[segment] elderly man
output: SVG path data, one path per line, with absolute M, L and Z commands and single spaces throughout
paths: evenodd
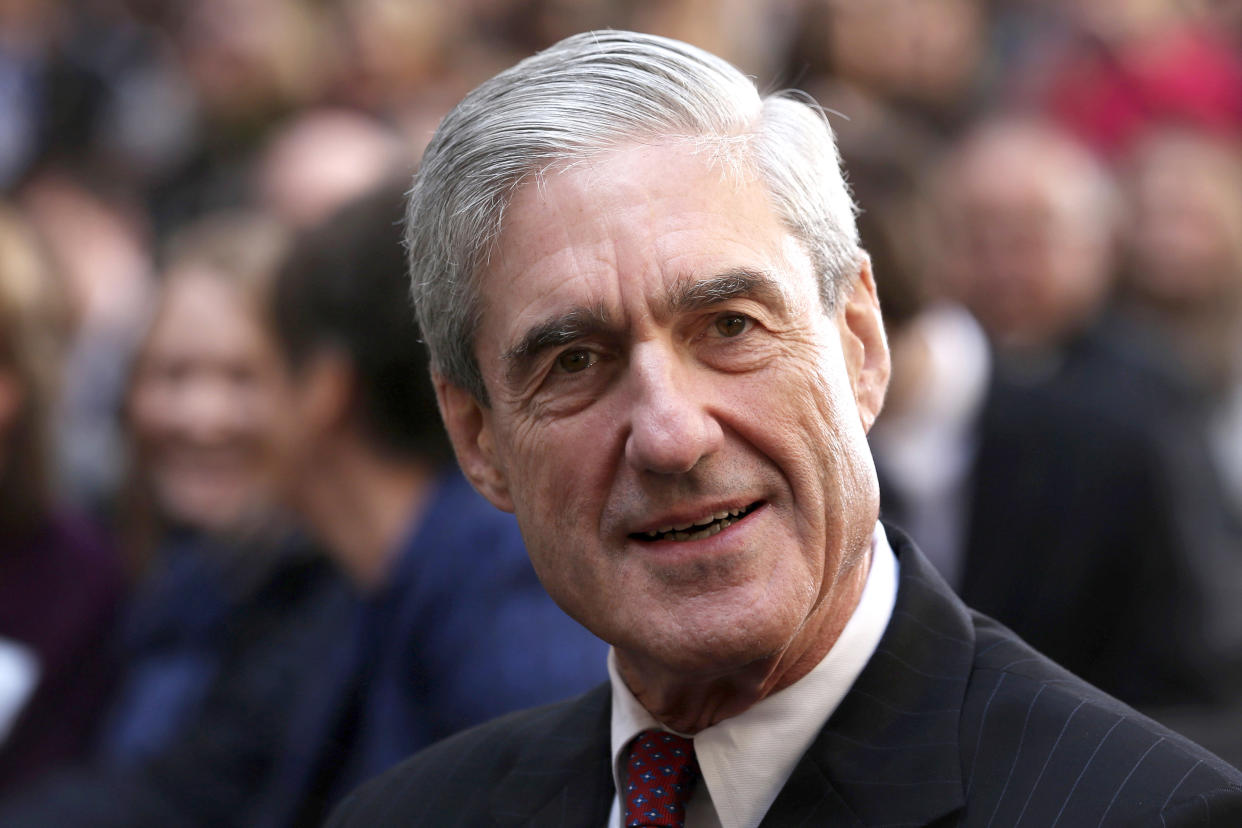
M 830 130 L 816 110 L 794 97 L 760 98 L 751 82 L 720 59 L 680 43 L 642 35 L 606 32 L 574 36 L 482 84 L 447 117 L 432 142 L 411 197 L 408 232 L 419 316 L 432 353 L 440 406 L 464 471 L 494 505 L 516 513 L 537 572 L 558 604 L 611 645 L 609 683 L 573 701 L 508 717 L 436 745 L 351 797 L 336 815 L 335 825 L 741 826 L 901 824 L 1236 824 L 1242 817 L 1242 774 L 1053 665 L 993 621 L 965 609 L 906 538 L 877 526 L 878 488 L 865 436 L 882 403 L 890 365 L 869 263 L 860 249 Z

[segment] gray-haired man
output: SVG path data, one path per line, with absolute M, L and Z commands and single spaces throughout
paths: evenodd
M 956 600 L 908 540 L 877 525 L 878 489 L 865 437 L 884 399 L 889 359 L 868 259 L 859 245 L 830 130 L 817 110 L 794 97 L 760 98 L 752 83 L 727 63 L 684 44 L 642 35 L 606 32 L 574 36 L 481 85 L 450 114 L 431 143 L 412 194 L 408 226 L 415 300 L 432 355 L 441 409 L 465 474 L 497 507 L 516 512 L 536 570 L 557 603 L 612 646 L 609 684 L 572 702 L 503 719 L 431 748 L 353 797 L 336 816 L 338 825 L 735 826 L 825 824 L 1235 824 L 1242 819 L 1242 774 L 1071 676 Z

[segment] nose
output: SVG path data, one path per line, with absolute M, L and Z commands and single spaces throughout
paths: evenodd
M 684 364 L 661 346 L 652 344 L 637 347 L 631 357 L 631 401 L 630 430 L 625 447 L 625 459 L 636 470 L 661 474 L 676 474 L 688 472 L 703 458 L 718 450 L 723 442 L 723 432 L 720 424 L 710 411 L 710 377 L 700 375 L 693 366 Z
M 235 433 L 240 413 L 238 409 L 240 401 L 228 390 L 226 381 L 215 377 L 202 377 L 183 390 L 181 405 L 178 412 L 182 431 L 191 440 L 201 445 L 215 444 L 226 441 Z

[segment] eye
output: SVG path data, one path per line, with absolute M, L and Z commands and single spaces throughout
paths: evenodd
M 576 349 L 563 352 L 556 357 L 555 367 L 558 372 L 565 373 L 578 373 L 595 364 L 598 359 L 594 353 L 585 349 Z
M 749 328 L 751 322 L 750 318 L 743 314 L 732 313 L 719 316 L 713 323 L 716 333 L 725 338 L 731 338 L 739 336 Z

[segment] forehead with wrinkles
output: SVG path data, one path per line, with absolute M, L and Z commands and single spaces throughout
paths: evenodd
M 514 195 L 499 242 L 481 279 L 485 309 L 482 339 L 493 339 L 510 371 L 538 352 L 592 332 L 619 334 L 631 321 L 626 315 L 637 311 L 660 320 L 742 296 L 792 308 L 797 302 L 786 281 L 790 263 L 807 258 L 801 244 L 787 232 L 773 211 L 763 182 L 755 175 L 741 175 L 690 141 L 633 145 L 527 183 Z

